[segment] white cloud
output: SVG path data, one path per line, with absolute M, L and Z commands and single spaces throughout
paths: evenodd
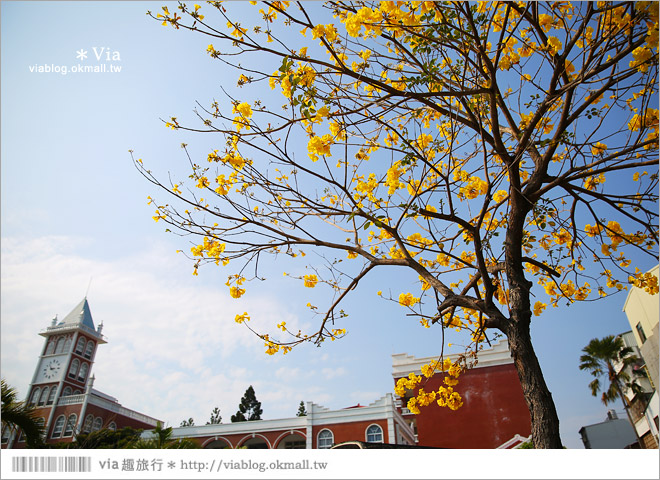
M 336 377 L 340 377 L 346 375 L 347 371 L 342 367 L 335 367 L 333 368 L 322 368 L 321 372 L 324 378 L 328 379 L 332 379 Z
M 62 319 L 82 299 L 92 276 L 88 299 L 95 324 L 103 323 L 108 343 L 99 347 L 93 369 L 96 388 L 117 398 L 124 406 L 158 418 L 176 427 L 182 419 L 193 417 L 199 425 L 207 420 L 213 407 L 219 406 L 226 423 L 235 411 L 247 386 L 252 384 L 264 409 L 264 418 L 294 416 L 300 400 L 322 403 L 338 400 L 332 392 L 338 390 L 326 380 L 347 374 L 343 367 L 325 368 L 322 375 L 315 375 L 301 366 L 303 353 L 273 357 L 265 356 L 263 342 L 247 329 L 233 321 L 235 313 L 247 310 L 252 317 L 251 326 L 256 330 L 268 331 L 284 319 L 293 331 L 305 327 L 284 303 L 264 292 L 251 291 L 238 301 L 230 298 L 223 283 L 204 281 L 192 276 L 191 263 L 163 245 L 144 245 L 129 256 L 107 260 L 94 259 L 94 245 L 88 240 L 63 237 L 46 237 L 31 239 L 4 238 L 2 242 L 2 376 L 25 395 L 44 341 L 36 334 L 48 326 L 55 313 Z

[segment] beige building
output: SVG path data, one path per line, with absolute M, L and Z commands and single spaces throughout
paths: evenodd
M 634 419 L 637 433 L 647 447 L 657 448 L 659 424 L 658 418 L 660 407 L 658 392 L 659 378 L 659 325 L 660 309 L 659 305 L 660 295 L 651 295 L 638 287 L 632 287 L 625 301 L 623 308 L 631 327 L 633 336 L 644 364 L 644 369 L 650 382 L 652 396 L 645 401 L 645 405 L 639 405 Z M 660 267 L 656 266 L 648 272 L 658 277 Z

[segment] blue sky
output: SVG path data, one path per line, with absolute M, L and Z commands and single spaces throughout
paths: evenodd
M 118 398 L 124 405 L 176 425 L 192 416 L 199 425 L 205 423 L 214 407 L 219 406 L 225 422 L 234 413 L 245 389 L 253 384 L 267 419 L 294 416 L 301 399 L 332 408 L 368 403 L 393 390 L 390 354 L 405 352 L 419 357 L 439 353 L 440 332 L 426 330 L 374 294 L 396 280 L 392 273 L 367 280 L 343 307 L 351 314 L 345 325 L 350 335 L 320 348 L 301 346 L 283 358 L 263 355 L 263 342 L 232 321 L 235 314 L 249 309 L 256 326 L 271 328 L 284 319 L 290 327 L 311 327 L 313 320 L 296 294 L 300 286 L 289 278 L 253 286 L 241 300 L 231 300 L 224 283 L 229 272 L 207 267 L 193 278 L 191 263 L 175 251 L 188 248 L 188 240 L 165 233 L 162 223 L 154 223 L 146 197 L 155 193 L 133 167 L 128 150 L 162 173 L 186 162 L 179 144 L 188 143 L 193 154 L 204 156 L 223 139 L 166 129 L 160 119 L 192 119 L 196 100 L 205 105 L 220 95 L 220 86 L 234 93 L 237 75 L 206 55 L 207 39 L 163 26 L 144 15 L 147 10 L 157 10 L 161 3 L 119 2 L 2 2 L 2 303 L 2 376 L 25 394 L 43 342 L 36 332 L 48 326 L 54 314 L 64 317 L 86 294 L 96 323 L 103 321 L 109 343 L 99 348 L 94 369 L 97 388 Z M 583 448 L 578 433 L 579 427 L 604 420 L 607 409 L 586 387 L 591 378 L 577 369 L 581 349 L 593 338 L 630 330 L 622 309 L 625 293 L 597 302 L 550 310 L 532 322 L 532 337 L 560 416 L 563 441 L 570 448 Z M 75 57 L 81 48 L 89 53 L 84 65 L 105 63 L 122 69 L 113 73 L 36 73 L 29 70 L 36 65 L 74 66 L 83 63 Z M 118 52 L 119 60 L 97 62 L 93 48 Z M 402 276 L 399 285 L 413 284 L 414 276 Z M 259 10 L 244 4 L 246 12 Z

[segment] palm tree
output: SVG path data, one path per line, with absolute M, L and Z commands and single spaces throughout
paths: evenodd
M 624 345 L 623 339 L 619 336 L 610 335 L 600 339 L 592 339 L 583 350 L 584 354 L 580 358 L 580 370 L 588 370 L 595 378 L 589 385 L 592 395 L 596 396 L 601 390 L 600 377 L 606 375 L 609 385 L 602 392 L 602 402 L 606 405 L 620 398 L 624 405 L 625 410 L 641 448 L 643 444 L 638 435 L 631 417 L 627 399 L 623 393 L 621 385 L 622 383 L 635 392 L 641 391 L 638 383 L 632 380 L 626 371 L 626 367 L 632 366 L 640 361 L 633 353 L 633 349 Z M 619 371 L 615 368 L 614 364 L 620 364 Z
M 17 394 L 16 390 L 8 385 L 4 379 L 0 380 L 1 388 L 1 416 L 3 428 L 10 428 L 12 432 L 22 431 L 26 441 L 26 445 L 30 448 L 35 448 L 43 445 L 43 439 L 44 427 L 39 421 L 40 419 L 34 414 L 34 408 L 27 405 L 23 402 L 17 400 Z

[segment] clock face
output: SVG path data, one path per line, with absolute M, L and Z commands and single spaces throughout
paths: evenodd
M 59 360 L 54 359 L 47 363 L 43 369 L 43 374 L 46 379 L 51 379 L 57 376 L 60 372 L 61 368 L 61 364 Z

